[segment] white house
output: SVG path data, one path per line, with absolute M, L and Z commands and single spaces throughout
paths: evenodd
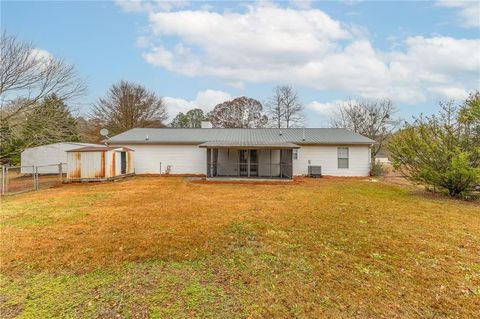
M 344 129 L 328 128 L 293 128 L 283 129 L 269 128 L 247 129 L 198 128 L 136 128 L 112 137 L 107 141 L 109 146 L 125 146 L 135 151 L 134 166 L 136 174 L 157 174 L 161 173 L 182 174 L 200 174 L 209 177 L 291 178 L 294 176 L 307 175 L 310 167 L 321 167 L 322 175 L 343 176 L 368 176 L 371 162 L 370 147 L 375 141 L 353 132 Z
M 67 151 L 80 147 L 91 146 L 100 146 L 102 145 L 75 142 L 64 142 L 60 143 L 57 143 L 39 146 L 25 149 L 21 154 L 21 173 L 32 173 L 32 166 L 43 166 L 38 168 L 38 172 L 44 174 L 54 174 L 58 173 L 58 167 L 54 166 L 64 162 L 63 172 L 66 172 L 67 155 Z

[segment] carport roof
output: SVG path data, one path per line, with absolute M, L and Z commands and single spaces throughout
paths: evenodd
M 370 145 L 376 142 L 364 136 L 345 129 L 335 128 L 290 128 L 286 129 L 268 128 L 237 129 L 205 128 L 192 129 L 172 128 L 136 128 L 112 137 L 107 140 L 108 143 L 117 145 L 126 144 L 193 144 L 197 145 L 208 142 L 237 144 L 238 145 L 272 145 L 288 143 L 299 144 L 350 144 Z

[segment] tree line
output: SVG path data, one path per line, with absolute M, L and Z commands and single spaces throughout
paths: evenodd
M 263 103 L 255 99 L 243 96 L 218 104 L 208 114 L 198 107 L 178 114 L 167 124 L 168 114 L 163 98 L 139 84 L 121 81 L 111 86 L 104 96 L 97 99 L 87 117 L 75 117 L 69 102 L 84 95 L 87 86 L 73 66 L 62 60 L 35 49 L 34 43 L 26 43 L 3 31 L 0 36 L 0 163 L 19 164 L 21 153 L 25 148 L 59 142 L 77 141 L 99 143 L 104 137 L 99 135 L 100 128 L 107 128 L 112 136 L 136 127 L 157 127 L 198 128 L 205 119 L 218 128 L 251 128 L 272 127 L 279 128 L 302 127 L 305 119 L 304 108 L 298 93 L 292 86 L 284 85 L 275 87 L 270 97 Z M 413 181 L 422 183 L 451 196 L 469 197 L 480 178 L 480 94 L 476 90 L 461 105 L 455 105 L 453 101 L 441 102 L 439 114 L 427 117 L 423 116 L 404 123 L 396 116 L 397 111 L 391 99 L 370 99 L 350 100 L 338 104 L 331 118 L 331 127 L 346 128 L 377 141 L 372 148 L 372 165 L 376 166 L 374 156 L 380 153 L 388 153 L 397 169 Z
M 205 113 L 202 109 L 196 108 L 185 113 L 179 112 L 169 126 L 181 128 L 197 128 L 201 126 L 201 121 L 210 121 L 213 127 L 220 128 L 251 128 L 274 127 L 279 128 L 300 127 L 304 125 L 304 107 L 297 92 L 290 86 L 286 85 L 274 87 L 272 95 L 265 103 L 265 108 L 261 102 L 252 98 L 241 96 L 230 101 L 226 101 L 215 106 L 212 111 Z
M 166 106 L 162 97 L 139 84 L 123 81 L 113 84 L 104 95 L 95 102 L 87 116 L 74 116 L 75 110 L 69 104 L 77 98 L 84 96 L 86 89 L 85 81 L 81 78 L 73 65 L 35 48 L 34 43 L 22 42 L 15 36 L 3 31 L 0 37 L 0 162 L 15 165 L 20 162 L 20 153 L 26 148 L 58 142 L 85 142 L 100 143 L 104 138 L 99 133 L 100 129 L 107 128 L 112 136 L 136 127 L 172 127 L 193 128 L 200 127 L 203 120 L 209 120 L 214 127 L 233 128 L 282 127 L 291 127 L 303 125 L 302 119 L 303 107 L 298 95 L 291 86 L 279 86 L 274 90 L 274 94 L 264 107 L 262 103 L 249 97 L 240 97 L 216 105 L 211 112 L 205 114 L 202 109 L 198 108 L 177 114 L 171 123 L 167 123 L 168 115 Z M 271 120 L 267 119 L 271 113 Z

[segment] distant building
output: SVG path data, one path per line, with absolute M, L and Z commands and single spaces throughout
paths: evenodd
M 375 161 L 382 164 L 391 164 L 391 162 L 388 157 L 387 155 L 383 154 L 377 154 L 375 157 Z
M 58 173 L 58 167 L 53 166 L 63 163 L 62 167 L 64 172 L 66 172 L 67 152 L 72 149 L 88 146 L 102 146 L 102 145 L 86 143 L 72 142 L 60 142 L 62 143 L 57 143 L 39 146 L 25 149 L 21 154 L 21 173 L 32 173 L 32 166 L 38 166 L 38 173 L 45 174 L 53 174 Z

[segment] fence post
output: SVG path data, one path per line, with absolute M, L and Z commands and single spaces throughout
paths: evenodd
M 9 179 L 8 181 L 9 168 L 10 167 L 6 166 L 5 171 L 6 172 L 5 175 L 4 193 L 5 195 L 8 194 L 8 187 L 9 185 L 8 186 Z
M 5 168 L 2 164 L 1 175 L 1 182 L 0 180 L 1 186 L 0 191 L 0 195 L 4 195 L 4 184 L 5 172 Z
M 58 168 L 59 174 L 59 179 L 61 183 L 63 179 L 62 163 L 60 163 L 58 164 L 59 170 Z
M 33 178 L 34 187 L 33 188 L 34 190 L 38 190 L 39 189 L 38 180 L 38 167 L 32 166 Z

